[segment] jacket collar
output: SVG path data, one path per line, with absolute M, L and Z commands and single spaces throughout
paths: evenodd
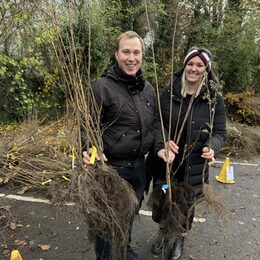
M 126 85 L 129 92 L 134 93 L 140 91 L 142 91 L 145 85 L 145 80 L 144 78 L 141 70 L 139 70 L 135 76 L 132 76 L 128 75 L 121 70 L 116 63 L 114 65 L 106 70 L 102 76 L 103 77 L 109 77 L 117 81 L 123 82 Z

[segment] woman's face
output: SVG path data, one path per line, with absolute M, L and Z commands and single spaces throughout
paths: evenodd
M 206 70 L 206 67 L 202 60 L 199 56 L 195 56 L 188 61 L 185 67 L 185 77 L 188 83 L 193 84 L 194 84 L 198 83 L 201 79 L 205 70 Z
M 115 54 L 118 64 L 119 67 L 128 75 L 136 75 L 142 64 L 142 54 L 143 56 L 142 49 L 142 45 L 140 39 L 136 37 L 132 38 L 122 38 L 119 43 L 119 47 Z

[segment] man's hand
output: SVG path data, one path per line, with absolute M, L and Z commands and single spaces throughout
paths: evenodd
M 210 166 L 214 164 L 216 160 L 215 159 L 214 154 L 215 156 L 214 150 L 208 147 L 204 147 L 202 150 L 202 154 L 201 157 L 207 159 L 208 161 L 208 165 Z
M 92 148 L 89 148 L 89 149 L 88 153 L 87 151 L 83 151 L 83 162 L 87 165 L 91 165 L 90 161 L 92 152 Z M 105 161 L 106 163 L 107 159 L 104 153 L 102 153 L 102 156 L 101 154 L 103 161 Z M 95 160 L 100 161 L 101 159 L 99 155 L 97 154 L 96 153 Z

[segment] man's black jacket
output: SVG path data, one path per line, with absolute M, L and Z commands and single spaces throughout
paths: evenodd
M 102 137 L 104 149 L 103 151 L 109 162 L 132 161 L 145 155 L 149 150 L 151 148 L 154 141 L 153 127 L 157 113 L 157 101 L 155 91 L 151 84 L 144 79 L 141 71 L 138 72 L 136 76 L 128 76 L 116 65 L 115 65 L 105 71 L 101 78 L 96 81 L 93 86 L 93 91 L 96 103 L 100 109 L 100 118 L 102 131 Z M 87 141 L 83 139 L 83 144 Z

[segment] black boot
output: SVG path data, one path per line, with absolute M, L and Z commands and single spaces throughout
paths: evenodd
M 136 253 L 131 247 L 128 247 L 126 254 L 126 259 L 129 260 L 143 260 L 143 258 Z
M 156 240 L 152 245 L 152 252 L 157 255 L 161 254 L 164 244 L 164 238 L 160 233 L 156 239 Z
M 96 243 L 95 248 L 96 256 L 96 260 L 109 260 L 110 258 L 110 248 L 109 243 L 100 236 L 96 236 Z
M 182 236 L 183 237 L 178 237 L 174 243 L 173 247 L 172 248 L 170 253 L 169 260 L 178 260 L 182 259 L 183 254 L 184 250 L 184 237 Z

